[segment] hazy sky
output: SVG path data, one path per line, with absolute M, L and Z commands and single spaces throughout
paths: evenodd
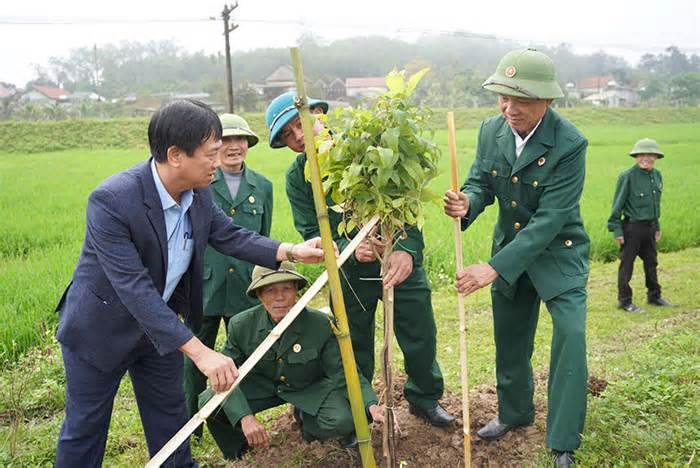
M 579 52 L 590 52 L 601 49 L 624 57 L 633 65 L 643 52 L 657 53 L 673 43 L 687 53 L 700 53 L 700 0 L 633 1 L 607 0 L 588 0 L 579 2 L 546 0 L 529 2 L 509 0 L 488 1 L 432 0 L 425 2 L 366 0 L 341 1 L 335 0 L 303 1 L 240 0 L 233 17 L 240 27 L 231 35 L 234 51 L 268 46 L 279 47 L 293 45 L 301 34 L 309 31 L 327 40 L 352 36 L 378 34 L 410 40 L 422 33 L 446 33 L 462 31 L 549 45 L 568 42 Z M 31 64 L 47 65 L 49 56 L 64 56 L 73 48 L 123 41 L 171 40 L 188 50 L 223 51 L 222 24 L 218 19 L 224 1 L 122 0 L 106 2 L 97 0 L 31 1 L 3 0 L 0 10 L 0 81 L 8 81 L 22 86 L 35 75 Z

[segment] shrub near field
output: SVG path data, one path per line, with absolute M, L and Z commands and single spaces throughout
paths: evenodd
M 39 153 L 79 148 L 122 148 L 126 149 L 147 148 L 147 118 L 103 120 L 90 119 L 51 121 L 18 121 L 0 122 L 0 151 L 16 153 Z M 700 123 L 700 108 L 611 109 L 584 108 L 556 109 L 579 126 L 600 125 L 631 126 L 664 123 Z M 480 122 L 498 112 L 496 108 L 455 109 L 456 128 L 478 128 Z M 264 115 L 260 113 L 242 113 L 250 125 L 265 141 L 269 135 L 264 122 Z M 432 120 L 433 126 L 437 129 L 445 128 L 445 110 L 436 110 Z
M 0 330 L 0 361 L 14 360 L 42 337 L 42 330 L 52 330 L 57 320 L 53 310 L 62 290 L 67 283 L 79 253 L 84 232 L 86 199 L 90 191 L 107 176 L 143 160 L 148 155 L 144 149 L 90 149 L 37 153 L 0 153 L 0 239 L 0 320 L 4 325 Z M 635 140 L 645 136 L 657 138 L 668 156 L 657 164 L 665 180 L 661 223 L 664 236 L 658 247 L 664 252 L 700 244 L 700 215 L 696 209 L 695 193 L 700 187 L 697 176 L 696 148 L 700 146 L 696 123 L 639 124 L 635 119 L 635 125 L 580 125 L 590 142 L 587 161 L 587 180 L 582 202 L 583 217 L 592 240 L 592 256 L 599 261 L 615 259 L 616 246 L 605 228 L 617 174 L 635 161 L 626 155 Z M 288 150 L 271 150 L 264 140 L 249 153 L 249 165 L 270 177 L 275 187 L 274 217 L 272 236 L 279 239 L 298 240 L 291 218 L 289 204 L 284 193 L 284 172 L 295 156 Z M 454 273 L 452 225 L 439 206 L 430 206 L 427 213 L 425 262 L 432 282 L 437 287 L 449 284 Z M 466 262 L 486 261 L 489 257 L 492 227 L 498 211 L 494 205 L 463 236 Z M 461 180 L 473 160 L 477 128 L 473 127 L 457 132 Z M 440 175 L 430 186 L 441 193 L 449 186 L 449 164 L 445 131 L 436 131 L 436 140 L 443 150 Z M 52 123 L 42 130 L 41 124 L 35 123 L 35 134 L 23 138 L 47 138 L 53 130 Z M 606 114 L 598 110 L 590 110 L 595 118 L 580 118 L 585 121 L 600 121 Z M 305 267 L 305 272 L 315 277 L 320 267 Z M 664 115 L 674 121 L 680 114 L 670 111 Z M 262 123 L 259 115 L 254 130 L 260 130 Z M 636 111 L 632 115 L 640 119 L 645 115 Z M 471 110 L 460 113 L 462 117 L 470 115 Z M 3 123 L 0 133 L 8 128 Z

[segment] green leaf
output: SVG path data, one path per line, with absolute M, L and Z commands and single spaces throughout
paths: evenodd
M 407 89 L 409 94 L 414 92 L 415 88 L 423 77 L 430 71 L 430 67 L 426 67 L 417 72 L 410 77 L 408 81 Z
M 399 72 L 394 68 L 386 77 L 386 82 L 390 95 L 396 95 L 402 93 L 406 90 L 406 84 L 403 72 Z
M 389 128 L 382 133 L 381 144 L 391 149 L 395 152 L 399 152 L 399 138 L 400 132 L 398 128 Z

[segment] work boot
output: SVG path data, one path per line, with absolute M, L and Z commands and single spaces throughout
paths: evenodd
M 666 307 L 675 307 L 675 305 L 660 297 L 652 299 L 648 299 L 648 304 L 657 306 Z
M 568 468 L 574 465 L 573 455 L 573 451 L 554 451 L 554 467 L 560 467 Z
M 631 303 L 625 304 L 620 304 L 619 303 L 618 308 L 632 313 L 639 313 L 643 312 L 643 309 L 630 302 Z
M 344 449 L 353 449 L 358 447 L 358 441 L 356 436 L 354 432 L 338 439 L 339 446 Z

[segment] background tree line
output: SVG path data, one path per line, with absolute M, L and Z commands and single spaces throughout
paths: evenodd
M 418 99 L 425 104 L 440 107 L 468 107 L 493 105 L 492 97 L 481 89 L 481 84 L 506 52 L 522 45 L 512 41 L 443 35 L 422 37 L 414 43 L 379 36 L 350 38 L 327 43 L 310 34 L 299 39 L 304 54 L 306 75 L 313 81 L 320 78 L 328 82 L 338 77 L 383 76 L 394 66 L 414 72 L 426 66 L 432 69 L 417 92 Z M 36 78 L 25 85 L 42 84 L 63 87 L 69 91 L 93 91 L 109 99 L 173 92 L 182 93 L 207 92 L 215 102 L 225 103 L 224 76 L 225 59 L 222 53 L 189 52 L 173 41 L 125 42 L 103 46 L 98 49 L 88 46 L 72 50 L 65 56 L 52 57 L 47 65 L 36 65 Z M 700 55 L 687 55 L 674 45 L 659 54 L 646 53 L 634 67 L 619 57 L 600 51 L 590 54 L 575 54 L 570 44 L 561 44 L 555 47 L 538 47 L 553 58 L 562 87 L 586 77 L 611 74 L 620 83 L 633 83 L 639 90 L 642 105 L 700 105 Z M 236 105 L 238 110 L 254 111 L 263 109 L 265 103 L 251 84 L 260 83 L 279 66 L 289 62 L 286 48 L 260 48 L 245 52 L 235 52 L 232 57 Z M 87 102 L 81 109 L 57 109 L 45 118 L 77 117 L 95 114 L 104 117 L 129 114 L 129 106 Z M 34 106 L 4 101 L 0 110 L 5 117 L 35 118 L 44 111 Z

